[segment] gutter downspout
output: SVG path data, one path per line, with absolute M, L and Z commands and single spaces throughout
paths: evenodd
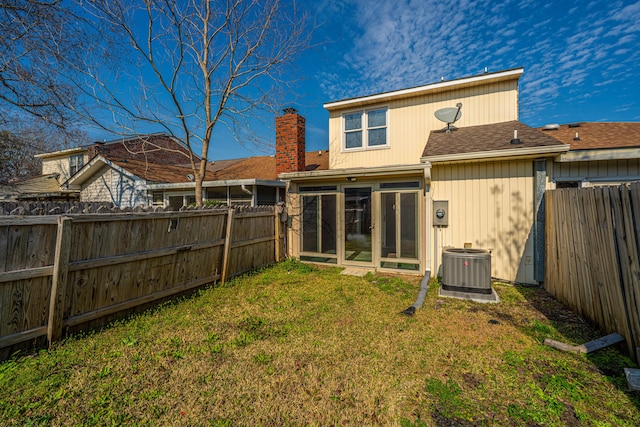
M 246 184 L 241 184 L 241 190 L 245 193 L 251 195 L 251 206 L 255 207 L 256 205 L 256 201 L 254 196 L 254 192 L 246 187 Z
M 431 224 L 431 221 L 429 197 L 431 184 L 431 162 L 425 162 L 424 177 L 425 213 L 424 226 L 425 224 L 425 241 L 423 246 L 425 254 L 425 273 L 421 282 L 420 290 L 416 301 L 406 309 L 400 313 L 405 315 L 412 316 L 416 310 L 422 307 L 428 291 L 428 284 L 430 279 L 431 261 L 430 251 L 428 250 Z
M 431 208 L 432 210 L 431 195 L 431 172 L 432 164 L 428 161 L 424 161 L 425 166 L 424 173 L 424 177 L 425 213 L 424 223 L 425 225 L 425 242 L 423 246 L 425 253 L 425 276 L 430 277 L 431 270 L 432 254 L 429 249 L 430 235 L 432 227 L 432 215 Z

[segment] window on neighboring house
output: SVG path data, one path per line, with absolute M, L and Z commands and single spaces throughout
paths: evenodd
M 162 191 L 152 191 L 152 206 L 157 206 L 161 207 L 164 206 L 164 192 Z
M 348 150 L 384 147 L 388 146 L 387 127 L 387 108 L 380 108 L 382 109 L 365 110 L 347 113 L 343 115 L 344 131 L 344 148 Z
M 228 204 L 228 200 L 227 187 L 212 187 L 207 189 L 207 199 L 211 204 L 225 206 Z
M 74 155 L 70 156 L 69 160 L 70 164 L 70 175 L 72 176 L 79 170 L 84 166 L 84 157 L 83 153 L 78 155 Z
M 231 206 L 238 206 L 242 205 L 247 206 L 253 206 L 253 185 L 247 185 L 245 186 L 229 186 L 229 197 Z

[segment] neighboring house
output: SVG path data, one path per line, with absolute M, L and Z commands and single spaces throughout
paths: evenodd
M 195 184 L 192 171 L 188 164 L 188 150 L 179 140 L 164 134 L 153 134 L 96 144 L 75 149 L 40 155 L 48 171 L 55 170 L 60 174 L 69 177 L 60 186 L 63 190 L 79 195 L 79 200 L 85 202 L 110 202 L 121 208 L 140 206 L 170 206 L 177 209 L 195 202 Z M 275 156 L 262 156 L 213 162 L 208 163 L 203 186 L 203 200 L 225 205 L 272 205 L 285 199 L 285 183 L 277 179 L 277 166 L 281 171 L 326 169 L 328 165 L 328 151 L 308 152 L 305 160 L 294 165 L 284 151 Z M 294 125 L 280 130 L 278 140 L 289 138 L 289 144 L 305 150 L 305 120 L 290 109 L 287 114 L 277 118 L 277 127 L 283 124 Z M 79 161 L 72 161 L 72 156 L 83 155 L 82 165 L 77 171 L 72 169 Z M 293 116 L 294 122 L 288 123 Z
M 130 207 L 147 202 L 146 191 L 142 197 L 138 179 L 133 179 L 132 174 L 116 165 L 130 161 L 132 169 L 140 170 L 140 164 L 148 165 L 151 169 L 160 164 L 170 170 L 176 165 L 183 165 L 189 161 L 189 151 L 179 140 L 164 134 L 151 134 L 105 142 L 97 142 L 89 145 L 37 155 L 42 161 L 43 175 L 56 174 L 60 183 L 59 189 L 66 194 L 73 194 L 81 201 L 95 201 L 112 202 L 121 207 Z M 46 192 L 40 190 L 40 197 L 46 197 Z M 114 170 L 108 170 L 111 164 L 115 165 Z M 97 172 L 101 176 L 94 176 Z
M 79 199 L 79 192 L 60 187 L 69 177 L 83 166 L 87 159 L 89 146 L 62 150 L 50 153 L 34 155 L 42 160 L 42 175 L 14 181 L 0 190 L 0 199 L 5 201 L 12 200 L 49 200 L 70 201 Z
M 571 146 L 571 151 L 562 155 L 554 161 L 551 177 L 553 188 L 585 187 L 599 185 L 610 185 L 624 183 L 632 181 L 640 181 L 640 122 L 589 122 L 560 125 L 548 125 L 540 129 L 545 133 Z
M 578 177 L 570 163 L 582 162 L 579 152 L 568 152 L 575 142 L 559 139 L 560 131 L 551 132 L 534 129 L 518 121 L 518 81 L 524 69 L 518 68 L 401 90 L 327 103 L 325 107 L 329 112 L 330 168 L 324 171 L 284 173 L 279 177 L 289 182 L 289 212 L 292 219 L 289 238 L 291 255 L 306 261 L 371 268 L 393 272 L 438 273 L 441 249 L 446 246 L 490 249 L 492 253 L 492 277 L 527 283 L 541 282 L 544 277 L 544 217 L 542 209 L 545 190 Z M 435 112 L 444 108 L 455 108 L 460 102 L 462 114 L 448 133 L 446 124 L 436 119 Z M 619 160 L 607 160 L 613 153 L 606 144 L 603 152 L 590 151 L 591 161 L 597 156 L 609 166 L 622 170 Z M 630 160 L 624 179 L 638 175 Z M 446 216 L 441 219 L 434 216 L 436 208 L 445 208 Z M 620 173 L 607 170 L 611 176 L 621 177 Z
M 67 201 L 78 200 L 79 194 L 76 192 L 63 190 L 60 186 L 60 177 L 58 173 L 51 173 L 46 175 L 42 175 L 12 182 L 0 189 L 0 201 L 35 201 L 46 200 Z
M 217 204 L 230 206 L 247 205 L 251 206 L 272 205 L 285 200 L 286 183 L 277 179 L 276 164 L 277 156 L 261 156 L 212 162 L 208 166 L 203 188 L 203 199 Z M 151 192 L 154 205 L 161 204 L 170 205 L 175 208 L 187 204 L 195 202 L 194 189 L 194 183 L 175 182 L 170 180 L 166 180 L 162 183 L 149 184 L 147 189 Z M 306 152 L 306 162 L 302 168 L 309 170 L 326 169 L 328 165 L 328 150 Z M 304 148 L 304 141 L 300 144 Z
M 42 175 L 57 174 L 59 182 L 63 183 L 84 166 L 89 159 L 89 149 L 91 145 L 61 150 L 54 152 L 39 154 L 34 157 L 40 158 L 42 162 Z

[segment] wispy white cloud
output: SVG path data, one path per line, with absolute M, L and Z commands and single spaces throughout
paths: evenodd
M 524 65 L 526 71 L 521 86 L 521 118 L 534 120 L 556 102 L 569 102 L 590 93 L 605 80 L 621 83 L 628 81 L 636 82 L 640 67 L 640 51 L 636 46 L 640 30 L 640 2 L 596 0 L 586 4 L 579 0 L 561 2 L 532 0 L 528 1 L 454 0 L 447 2 L 432 0 L 346 0 L 338 2 L 326 0 L 318 5 L 318 14 L 328 20 L 340 17 L 341 27 L 337 40 L 329 41 L 327 49 L 333 52 L 332 62 L 316 70 L 321 89 L 328 100 L 364 95 L 439 81 L 441 76 L 449 79 L 481 73 L 486 66 L 491 71 Z

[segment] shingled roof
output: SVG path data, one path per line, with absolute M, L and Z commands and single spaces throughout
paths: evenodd
M 88 149 L 89 159 L 99 155 L 112 160 L 119 159 L 135 160 L 170 165 L 183 164 L 189 162 L 189 149 L 179 140 L 166 134 L 150 134 L 148 135 L 140 135 L 125 139 L 112 141 L 105 143 L 96 143 Z
M 586 122 L 561 125 L 556 129 L 545 130 L 545 128 L 538 129 L 547 135 L 555 138 L 566 144 L 570 145 L 572 150 L 615 148 L 625 148 L 640 147 L 640 122 Z M 578 139 L 575 139 L 577 134 Z
M 268 180 L 276 180 L 276 162 L 274 156 L 257 156 L 247 158 L 224 160 L 208 163 L 206 172 L 205 181 L 253 179 Z M 184 165 L 171 165 L 148 162 L 129 158 L 125 159 L 110 154 L 103 157 L 125 170 L 145 180 L 158 183 L 178 183 L 189 182 L 187 175 L 192 174 L 191 168 Z M 307 170 L 321 170 L 328 169 L 328 150 L 306 152 L 306 158 Z
M 516 156 L 521 152 L 528 152 L 535 151 L 538 147 L 542 152 L 546 149 L 556 149 L 561 150 L 566 147 L 563 143 L 547 134 L 518 121 L 511 121 L 499 123 L 459 128 L 450 132 L 439 130 L 431 132 L 423 154 L 423 158 L 433 158 L 457 155 L 463 157 L 471 157 L 476 153 L 484 153 L 499 152 L 504 154 Z M 517 131 L 517 138 L 520 142 L 516 144 L 511 143 L 514 138 L 514 131 Z
M 212 176 L 207 176 L 207 180 L 255 179 L 272 180 L 277 180 L 276 167 L 276 159 L 272 156 L 257 156 L 241 159 L 222 161 L 227 163 L 213 172 Z M 325 170 L 329 168 L 329 155 L 328 150 L 320 150 L 322 151 L 305 152 L 306 168 L 307 171 L 316 170 Z M 212 165 L 214 167 L 220 162 L 216 162 Z
M 110 158 L 111 162 L 117 165 L 123 169 L 136 176 L 150 182 L 163 183 L 177 183 L 190 182 L 188 175 L 193 174 L 191 167 L 176 166 L 142 161 L 133 159 L 116 159 Z M 206 181 L 211 174 L 207 173 L 205 179 Z

